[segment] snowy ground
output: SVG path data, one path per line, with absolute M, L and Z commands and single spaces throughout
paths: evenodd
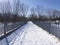
M 14 22 L 16 23 L 9 22 L 11 23 L 7 23 L 6 27 L 5 25 L 6 31 L 6 33 L 11 31 L 18 26 L 22 25 L 23 24 L 25 23 L 23 22 Z M 1 23 L 0 21 L 0 37 L 4 35 L 4 23 Z
M 4 23 L 1 23 L 0 21 L 0 38 L 3 34 L 4 36 Z M 10 25 L 14 24 L 13 23 L 8 23 L 7 25 L 9 26 L 6 26 L 10 28 Z
M 41 27 L 50 33 L 54 35 L 59 38 L 60 38 L 60 22 L 56 24 L 55 22 L 49 22 L 45 21 L 47 22 L 43 21 L 40 22 L 36 21 L 38 22 L 33 22 L 40 27 Z
M 4 25 L 3 23 L 0 23 L 0 35 L 1 37 L 1 33 L 3 35 L 2 33 L 4 33 L 4 27 L 3 29 Z
M 9 36 L 1 41 L 0 42 L 1 45 L 60 45 L 60 43 L 58 39 L 54 36 L 50 34 L 44 30 L 33 23 L 31 22 L 29 22 L 23 26 Z

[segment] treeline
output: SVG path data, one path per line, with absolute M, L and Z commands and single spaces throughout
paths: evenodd
M 20 2 L 20 0 L 12 0 L 12 5 L 11 2 L 8 0 L 7 1 L 1 2 L 0 3 L 0 22 L 10 22 L 23 21 L 56 21 L 56 20 L 60 21 L 60 11 L 59 11 L 55 9 L 45 9 L 39 5 L 34 8 L 32 8 L 34 7 L 30 8 L 23 3 Z M 27 14 L 29 16 L 26 17 Z M 29 13 L 30 14 L 28 14 L 28 13 Z
M 38 21 L 58 21 L 56 20 L 60 21 L 60 10 L 49 8 L 43 9 L 45 8 L 38 5 L 36 8 L 31 8 L 30 11 L 31 9 L 30 20 L 32 20 L 35 21 L 33 20 Z
M 17 15 L 11 14 L 12 15 L 7 14 L 5 15 L 4 13 L 4 17 L 1 13 L 0 15 L 0 22 L 11 22 L 22 21 L 26 21 L 26 17 Z
M 11 22 L 22 21 L 26 21 L 26 15 L 28 11 L 28 6 L 23 3 L 20 2 L 20 0 L 12 0 L 12 4 L 10 1 L 11 0 L 7 0 L 7 1 L 0 2 L 0 22 Z

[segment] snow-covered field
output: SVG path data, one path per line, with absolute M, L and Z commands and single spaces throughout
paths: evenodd
M 57 38 L 53 35 L 50 34 L 46 31 L 40 27 L 39 27 L 33 23 L 31 22 L 29 22 L 23 26 L 9 36 L 1 41 L 0 42 L 1 45 L 60 45 L 60 43 L 58 39 L 59 38 Z
M 14 27 L 15 29 L 18 25 L 24 23 L 22 22 L 18 22 L 14 23 L 10 22 L 9 24 L 8 22 L 6 27 L 5 25 L 6 31 L 6 32 L 10 32 Z M 0 23 L 0 38 L 3 34 L 4 36 L 4 23 Z
M 4 36 L 4 23 L 0 23 L 0 38 L 3 34 Z M 14 23 L 8 23 L 7 25 L 12 25 Z M 8 27 L 9 27 L 10 26 L 8 26 Z
M 3 29 L 4 25 L 3 23 L 0 23 L 0 35 L 1 37 L 1 33 L 3 35 L 2 33 L 4 33 L 4 27 Z
M 59 38 L 60 38 L 60 24 L 51 24 L 50 28 L 50 32 Z
M 59 38 L 60 38 L 60 23 L 55 24 L 55 23 L 43 22 L 33 22 L 44 29 L 50 33 L 54 35 Z

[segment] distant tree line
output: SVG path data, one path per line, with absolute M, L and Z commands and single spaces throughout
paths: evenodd
M 43 7 L 39 6 L 39 5 L 34 8 L 32 8 L 34 7 L 30 8 L 23 3 L 20 2 L 20 0 L 15 0 L 11 1 L 14 3 L 12 5 L 11 2 L 8 0 L 7 1 L 1 2 L 0 3 L 0 22 L 10 22 L 23 21 L 54 21 L 59 20 L 60 22 L 60 11 L 59 11 L 55 9 L 44 9 Z M 27 18 L 26 16 L 28 12 L 30 13 L 28 16 Z M 28 11 L 30 10 L 30 12 Z M 45 11 L 45 15 L 44 13 Z
M 35 21 L 58 21 L 56 20 L 60 21 L 60 11 L 55 9 L 49 8 L 51 9 L 47 8 L 49 9 L 44 9 L 44 8 L 38 5 L 36 8 L 32 8 L 30 9 L 31 11 L 30 18 L 29 16 L 30 20 Z M 45 11 L 45 15 L 44 13 Z
M 28 11 L 28 6 L 27 6 L 23 3 L 20 2 L 20 0 L 15 0 L 11 1 L 14 3 L 12 5 L 10 1 L 11 0 L 6 0 L 8 1 L 1 2 L 0 5 L 0 22 L 12 22 L 21 21 L 25 21 L 26 19 L 26 15 Z

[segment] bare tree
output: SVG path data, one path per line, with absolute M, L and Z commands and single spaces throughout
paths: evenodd
M 14 4 L 13 5 L 15 13 L 16 14 L 18 15 L 19 8 L 20 4 L 20 0 L 14 0 Z
M 18 16 L 19 8 L 20 4 L 20 0 L 13 0 L 13 10 L 12 8 L 13 12 L 12 14 L 13 14 L 12 18 L 14 22 L 17 20 Z
M 21 3 L 19 7 L 19 14 L 22 16 L 26 16 L 28 12 L 29 8 L 28 6 L 23 3 Z
M 48 19 L 54 18 L 52 17 L 53 13 L 53 12 L 51 8 L 49 9 L 50 8 L 46 9 L 47 15 L 48 15 Z
M 43 19 L 41 18 L 45 18 L 41 15 L 43 15 L 44 9 L 42 6 L 38 5 L 35 10 L 36 10 L 37 16 L 38 14 L 39 21 Z
M 36 20 L 37 19 L 37 15 L 35 10 L 36 9 L 32 7 L 30 10 L 30 14 L 31 12 L 30 16 L 30 20 Z
M 36 11 L 39 17 L 43 14 L 43 7 L 38 5 L 36 9 Z
M 22 18 L 25 17 L 26 17 L 28 11 L 28 7 L 25 5 L 23 4 L 25 3 L 21 3 L 20 0 L 14 0 L 13 8 L 14 14 L 18 16 L 19 15 L 20 15 L 20 19 L 22 16 Z M 16 16 L 15 17 L 16 19 Z M 21 19 L 21 20 L 22 20 L 23 19 Z
M 47 14 L 50 16 L 48 17 L 51 21 L 52 20 L 56 21 L 59 17 L 60 13 L 58 10 L 54 9 L 47 9 Z
M 3 1 L 1 7 L 1 11 L 3 15 L 4 21 L 9 21 L 10 19 L 10 14 L 12 10 L 11 7 L 10 1 L 8 0 L 4 2 Z

